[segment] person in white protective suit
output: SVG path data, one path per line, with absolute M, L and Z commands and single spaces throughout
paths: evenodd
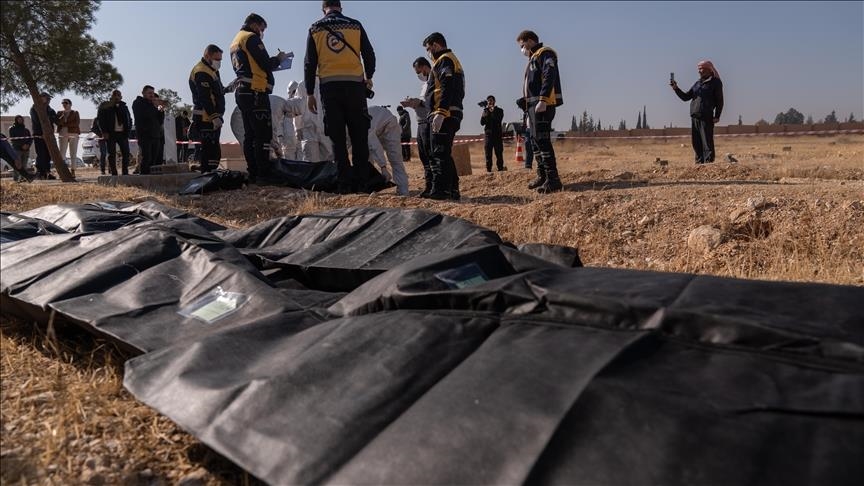
M 368 138 L 370 161 L 376 164 L 386 180 L 396 185 L 398 195 L 405 196 L 409 195 L 407 174 L 402 160 L 401 137 L 401 127 L 396 116 L 386 106 L 368 106 L 368 112 L 371 118 L 371 123 Z M 388 162 L 390 167 L 388 171 Z
M 271 146 L 275 152 L 278 148 L 278 156 L 285 159 L 292 160 L 297 160 L 296 155 L 297 139 L 294 131 L 293 118 L 302 114 L 303 107 L 302 105 L 303 101 L 299 99 L 284 99 L 280 97 L 271 95 L 271 115 L 273 135 Z
M 285 116 L 282 122 L 282 131 L 283 137 L 282 146 L 283 158 L 290 160 L 304 160 L 297 134 L 297 128 L 302 122 L 301 116 L 306 109 L 305 100 L 301 98 L 297 95 L 297 89 L 299 85 L 298 81 L 291 80 L 287 87 L 287 99 Z
M 299 123 L 295 120 L 296 137 L 300 142 L 300 148 L 304 161 L 312 162 L 333 161 L 333 149 L 331 140 L 324 133 L 324 114 L 323 109 L 319 109 L 317 114 L 311 112 L 306 108 L 307 94 L 304 80 L 297 85 L 296 97 L 301 100 L 304 107 Z M 317 78 L 315 93 L 320 93 Z M 319 99 L 317 106 L 321 106 Z

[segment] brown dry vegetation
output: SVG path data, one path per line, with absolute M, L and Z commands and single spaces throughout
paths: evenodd
M 864 285 L 864 135 L 826 137 L 752 137 L 718 139 L 718 163 L 695 167 L 688 139 L 677 138 L 646 140 L 566 140 L 556 144 L 565 192 L 541 196 L 524 188 L 532 174 L 513 165 L 511 148 L 505 149 L 509 172 L 486 174 L 479 143 L 471 147 L 474 175 L 462 177 L 462 202 L 439 202 L 396 196 L 392 189 L 372 196 L 338 196 L 270 187 L 259 187 L 198 197 L 179 197 L 126 188 L 110 188 L 87 184 L 14 184 L 2 181 L 2 211 L 22 211 L 51 203 L 152 198 L 229 226 L 242 227 L 282 215 L 353 206 L 425 208 L 466 219 L 493 229 L 513 243 L 544 242 L 578 247 L 585 265 L 711 274 L 732 277 Z M 53 484 L 94 483 L 157 484 L 200 479 L 201 484 L 244 483 L 253 479 L 181 431 L 168 420 L 135 401 L 121 388 L 123 356 L 108 344 L 70 330 L 53 340 L 33 324 L 3 317 L 0 340 L 2 359 L 0 462 L 3 484 Z M 687 237 L 693 229 L 706 224 L 722 231 L 722 244 L 711 250 L 688 248 Z M 414 194 L 422 182 L 417 156 L 408 166 Z M 738 164 L 725 162 L 724 154 L 733 153 Z M 665 168 L 655 163 L 657 158 L 669 161 Z

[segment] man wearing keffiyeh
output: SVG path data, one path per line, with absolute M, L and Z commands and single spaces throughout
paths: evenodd
M 723 85 L 718 72 L 711 61 L 705 60 L 697 63 L 697 70 L 700 78 L 688 92 L 682 92 L 674 80 L 670 80 L 670 85 L 679 98 L 683 101 L 691 101 L 690 108 L 690 113 L 692 124 L 692 143 L 695 154 L 695 160 L 697 164 L 714 162 L 715 154 L 713 135 L 714 124 L 718 123 L 724 105 L 723 92 Z

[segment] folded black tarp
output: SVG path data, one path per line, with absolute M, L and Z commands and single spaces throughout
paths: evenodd
M 459 219 L 423 210 L 400 210 L 376 208 L 349 208 L 305 215 L 273 219 L 244 230 L 227 230 L 216 233 L 223 239 L 257 262 L 260 268 L 277 268 L 283 271 L 272 275 L 273 279 L 289 278 L 297 280 L 310 287 L 321 290 L 350 291 L 371 278 L 400 264 L 422 255 L 435 254 L 455 249 L 503 243 L 499 236 L 490 230 Z
M 0 244 L 12 242 L 43 235 L 67 233 L 67 231 L 52 223 L 40 219 L 27 217 L 19 214 L 3 212 L 0 215 Z
M 126 226 L 146 221 L 171 220 L 189 220 L 207 230 L 212 231 L 225 230 L 224 226 L 190 214 L 184 211 L 163 205 L 154 201 L 148 201 L 136 203 L 109 201 L 78 204 L 61 204 L 44 206 L 30 211 L 22 212 L 21 216 L 44 220 L 71 232 L 100 232 L 111 231 Z

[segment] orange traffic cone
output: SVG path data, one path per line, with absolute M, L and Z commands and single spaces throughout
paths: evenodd
M 523 137 L 517 135 L 516 140 L 516 149 L 515 162 L 518 168 L 524 166 L 523 143 Z

